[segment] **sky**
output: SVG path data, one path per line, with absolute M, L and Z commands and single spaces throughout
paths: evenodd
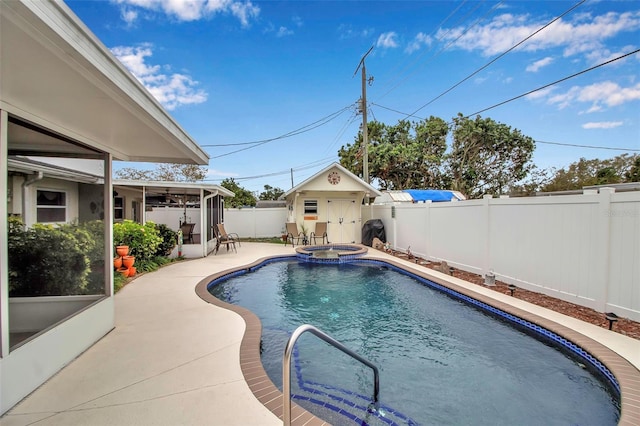
M 537 141 L 533 160 L 539 168 L 565 167 L 581 158 L 607 158 L 640 150 L 640 1 L 332 1 L 140 0 L 65 1 L 67 5 L 169 112 L 182 127 L 211 156 L 205 181 L 216 184 L 233 177 L 239 185 L 258 194 L 267 185 L 287 190 L 338 160 L 338 149 L 354 142 L 363 121 L 358 106 L 363 90 L 360 63 L 365 53 L 366 78 L 367 118 L 393 125 L 402 120 L 420 121 L 434 115 L 450 122 L 458 113 L 492 119 L 516 129 Z M 154 170 L 154 164 L 115 162 L 114 170 L 126 167 Z

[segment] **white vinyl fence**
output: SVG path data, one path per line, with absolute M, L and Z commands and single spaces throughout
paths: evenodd
M 610 311 L 636 321 L 640 320 L 640 192 L 615 193 L 609 188 L 581 195 L 515 198 L 489 198 L 461 202 L 374 206 L 363 208 L 363 222 L 371 218 L 383 219 L 387 239 L 395 249 L 403 251 L 409 249 L 413 254 L 435 261 L 445 260 L 452 266 L 482 275 L 492 271 L 499 280 L 604 312 Z
M 256 208 L 224 209 L 224 218 L 225 230 L 229 233 L 236 233 L 241 237 L 261 238 L 280 237 L 284 232 L 288 212 L 286 207 L 280 207 L 276 208 Z
M 615 193 L 611 188 L 578 195 L 511 198 L 487 198 L 460 202 L 362 206 L 363 223 L 372 218 L 383 220 L 387 239 L 394 249 L 402 251 L 410 249 L 413 254 L 434 261 L 446 260 L 451 266 L 481 275 L 492 271 L 499 280 L 604 312 L 611 312 L 640 322 L 640 192 Z M 286 208 L 244 209 L 225 209 L 225 226 L 228 232 L 236 232 L 242 237 L 267 237 L 280 236 L 287 216 Z

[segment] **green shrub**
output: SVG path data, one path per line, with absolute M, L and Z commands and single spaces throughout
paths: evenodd
M 13 297 L 28 296 L 52 296 L 85 294 L 87 286 L 90 262 L 86 251 L 90 244 L 90 235 L 86 230 L 76 229 L 72 232 L 65 228 L 55 228 L 49 225 L 37 224 L 26 230 L 19 218 L 9 218 L 8 250 L 9 295 Z
M 69 224 L 60 226 L 59 229 L 65 232 L 71 233 L 78 241 L 79 245 L 87 256 L 89 260 L 90 269 L 87 278 L 86 294 L 104 294 L 105 281 L 104 252 L 105 248 L 104 243 L 104 221 L 96 220 L 79 224 Z
M 154 255 L 156 256 L 169 256 L 175 247 L 177 243 L 177 233 L 170 228 L 164 224 L 156 224 L 156 229 L 159 235 L 163 239 Z
M 162 243 L 162 239 L 159 235 L 154 223 L 150 221 L 143 225 L 129 220 L 125 220 L 114 224 L 113 229 L 113 240 L 114 246 L 123 245 L 129 246 L 129 254 L 136 257 L 136 265 L 143 261 L 150 260 L 156 253 L 160 244 Z

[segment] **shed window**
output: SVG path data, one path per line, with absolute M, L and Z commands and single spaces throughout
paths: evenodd
M 62 222 L 66 222 L 66 193 L 61 191 L 37 190 L 37 222 L 41 223 Z
M 318 211 L 318 204 L 317 200 L 304 200 L 304 214 L 307 215 L 317 215 Z

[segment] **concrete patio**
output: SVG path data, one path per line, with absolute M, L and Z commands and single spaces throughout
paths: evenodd
M 3 426 L 28 425 L 196 425 L 213 424 L 236 425 L 279 425 L 281 421 L 258 401 L 244 380 L 239 361 L 240 344 L 245 328 L 244 322 L 237 314 L 204 302 L 194 291 L 196 284 L 213 273 L 249 263 L 266 256 L 295 253 L 291 246 L 260 243 L 243 243 L 236 253 L 223 251 L 205 258 L 177 263 L 138 277 L 116 295 L 116 325 L 115 329 L 8 412 L 1 420 Z M 640 342 L 601 328 L 453 278 L 460 285 L 560 323 L 606 345 L 636 366 L 640 367 Z M 382 258 L 392 258 L 387 254 L 370 249 L 369 255 Z

